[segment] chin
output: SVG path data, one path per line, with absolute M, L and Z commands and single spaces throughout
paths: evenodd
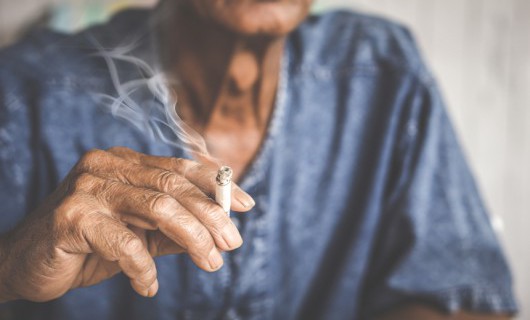
M 236 33 L 249 36 L 280 36 L 285 35 L 297 27 L 308 15 L 312 0 L 242 0 L 238 1 L 230 0 L 204 0 L 193 2 L 201 14 Z

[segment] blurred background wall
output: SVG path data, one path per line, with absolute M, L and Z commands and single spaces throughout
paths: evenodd
M 530 185 L 530 0 L 316 0 L 315 12 L 338 7 L 346 7 L 385 16 L 401 22 L 410 27 L 416 35 L 425 57 L 438 79 L 454 122 L 491 212 L 494 224 L 498 230 L 513 268 L 518 296 L 523 309 L 518 319 L 530 319 Z M 157 0 L 39 0 L 0 0 L 0 46 L 5 46 L 14 41 L 31 26 L 46 25 L 61 31 L 75 31 L 89 24 L 103 21 L 114 12 L 129 5 L 148 6 L 155 4 Z

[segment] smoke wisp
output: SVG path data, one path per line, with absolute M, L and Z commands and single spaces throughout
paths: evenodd
M 101 93 L 95 95 L 104 108 L 108 109 L 113 116 L 125 120 L 141 131 L 144 132 L 152 138 L 157 139 L 169 145 L 179 148 L 192 155 L 198 160 L 211 163 L 218 163 L 209 155 L 204 138 L 194 130 L 181 119 L 177 112 L 177 95 L 173 89 L 178 82 L 163 72 L 158 72 L 146 62 L 130 54 L 134 47 L 134 42 L 126 46 L 121 46 L 111 49 L 105 49 L 95 40 L 93 40 L 98 49 L 97 55 L 105 60 L 116 95 Z M 118 68 L 118 63 L 140 71 L 141 78 L 122 80 Z M 144 99 L 147 95 L 151 99 Z

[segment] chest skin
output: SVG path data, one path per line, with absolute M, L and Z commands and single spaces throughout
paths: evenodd
M 211 98 L 205 99 L 205 103 L 201 106 L 193 106 L 193 101 L 199 102 L 199 99 L 185 99 L 190 92 L 183 91 L 184 98 L 180 101 L 187 101 L 185 113 L 185 118 L 192 120 L 189 124 L 203 136 L 211 156 L 216 159 L 220 164 L 229 166 L 233 169 L 235 182 L 241 178 L 259 151 L 267 132 L 270 116 L 274 108 L 275 98 L 279 76 L 281 54 L 283 49 L 282 45 L 277 45 L 275 54 L 265 61 L 260 62 L 255 53 L 245 50 L 235 53 L 227 68 L 227 73 L 224 79 L 220 84 L 219 89 L 216 93 L 206 90 L 204 94 L 209 94 Z M 197 110 L 205 110 L 204 105 L 211 105 L 208 113 L 203 113 L 202 119 L 197 116 Z
M 222 123 L 213 123 L 205 134 L 205 138 L 210 151 L 211 155 L 220 161 L 224 165 L 230 166 L 234 172 L 234 180 L 238 182 L 257 154 L 264 136 L 264 132 L 256 128 L 235 129 L 223 130 L 226 124 Z

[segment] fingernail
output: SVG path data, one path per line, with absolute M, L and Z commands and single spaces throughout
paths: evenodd
M 236 190 L 234 193 L 236 200 L 242 204 L 245 208 L 251 208 L 255 206 L 255 202 L 252 197 L 245 192 L 239 189 L 236 189 Z
M 154 283 L 148 288 L 147 296 L 150 297 L 154 297 L 158 291 L 159 285 L 157 278 Z
M 208 258 L 210 266 L 212 270 L 216 270 L 220 268 L 222 266 L 223 262 L 222 256 L 221 255 L 216 248 L 213 248 L 211 252 L 210 251 L 209 256 Z
M 238 248 L 242 245 L 243 241 L 236 227 L 231 223 L 229 223 L 224 229 L 222 232 L 223 239 L 224 239 L 230 249 L 234 249 Z

